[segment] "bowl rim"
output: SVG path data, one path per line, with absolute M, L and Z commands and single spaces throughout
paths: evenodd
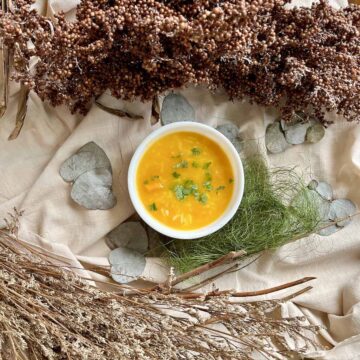
M 233 145 L 222 133 L 210 126 L 202 123 L 186 121 L 181 121 L 162 126 L 149 134 L 138 146 L 131 159 L 128 171 L 128 189 L 131 201 L 136 211 L 145 223 L 160 233 L 169 237 L 177 239 L 195 239 L 209 235 L 220 229 L 227 223 L 228 223 L 235 214 L 240 204 L 243 197 L 245 180 L 243 165 L 239 154 Z M 169 134 L 180 131 L 201 133 L 200 134 L 209 138 L 217 143 L 221 147 L 228 157 L 233 168 L 234 176 L 234 191 L 228 207 L 218 219 L 207 225 L 198 229 L 190 230 L 184 230 L 174 229 L 165 225 L 153 217 L 148 211 L 138 195 L 136 178 L 138 165 L 146 149 L 155 141 Z

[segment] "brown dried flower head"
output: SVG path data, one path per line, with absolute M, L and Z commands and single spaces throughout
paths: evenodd
M 143 100 L 150 100 L 155 95 L 170 89 L 191 85 L 204 84 L 210 89 L 224 88 L 231 98 L 238 99 L 246 98 L 260 105 L 279 107 L 286 119 L 295 111 L 304 110 L 324 120 L 325 111 L 334 111 L 349 120 L 359 118 L 360 112 L 360 7 L 353 5 L 341 10 L 336 10 L 323 0 L 308 8 L 289 9 L 284 6 L 287 0 L 157 0 L 82 0 L 77 9 L 76 22 L 67 22 L 63 14 L 59 14 L 54 22 L 31 9 L 29 0 L 15 0 L 12 11 L 0 19 L 0 34 L 14 54 L 14 78 L 34 89 L 41 99 L 50 101 L 51 105 L 68 104 L 72 110 L 86 113 L 91 103 L 108 88 L 115 97 L 130 100 L 139 97 Z M 36 67 L 31 71 L 29 63 L 32 58 L 37 59 Z

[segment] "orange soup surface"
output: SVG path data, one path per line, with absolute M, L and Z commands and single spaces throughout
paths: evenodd
M 137 183 L 138 193 L 142 202 L 152 216 L 162 223 L 172 228 L 182 230 L 194 230 L 205 226 L 217 220 L 224 212 L 228 206 L 233 194 L 233 169 L 227 156 L 219 145 L 210 139 L 200 134 L 192 132 L 177 132 L 165 136 L 152 143 L 145 152 L 139 163 L 137 174 Z

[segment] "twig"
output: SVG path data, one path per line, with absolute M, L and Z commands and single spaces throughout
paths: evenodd
M 306 292 L 314 288 L 311 286 L 309 286 L 295 293 L 285 297 L 279 300 L 286 302 L 287 301 L 289 301 L 300 295 L 301 295 Z
M 207 285 L 212 282 L 224 275 L 238 268 L 239 264 L 235 264 L 231 266 L 213 276 L 206 279 L 205 280 L 193 285 L 183 289 L 181 289 L 181 292 L 191 292 L 196 290 L 202 287 Z
M 256 291 L 240 292 L 232 293 L 231 296 L 234 297 L 247 297 L 263 295 L 278 291 L 298 285 L 316 279 L 316 277 L 304 277 L 304 278 L 294 281 L 277 286 L 270 288 Z
M 8 140 L 13 140 L 17 138 L 24 124 L 24 122 L 27 112 L 27 103 L 30 91 L 26 86 L 22 85 L 20 91 L 17 115 L 16 116 L 16 121 L 15 126 L 13 130 L 8 138 Z
M 260 258 L 263 255 L 261 254 L 257 256 L 251 261 L 245 265 L 240 267 L 240 263 L 237 263 L 222 271 L 217 274 L 189 287 L 181 290 L 181 291 L 185 292 L 189 292 L 194 291 L 209 284 L 210 283 L 223 276 L 224 275 L 237 271 L 238 271 L 250 265 Z
M 246 255 L 246 251 L 242 250 L 240 251 L 236 251 L 238 252 L 233 251 L 211 262 L 194 269 L 181 275 L 177 277 L 172 281 L 171 286 L 174 286 L 188 279 L 201 274 L 216 267 L 224 264 L 230 261 L 234 260 L 243 256 Z
M 132 119 L 143 119 L 143 117 L 139 115 L 134 114 L 118 109 L 111 108 L 104 105 L 96 101 L 95 104 L 102 110 L 114 115 L 121 117 L 128 117 Z
M 238 292 L 232 292 L 228 290 L 218 291 L 213 291 L 206 294 L 198 293 L 182 293 L 176 294 L 179 296 L 186 299 L 195 299 L 205 297 L 205 299 L 213 297 L 225 296 L 226 295 L 232 297 L 252 297 L 269 294 L 305 283 L 312 280 L 316 279 L 316 277 L 306 277 L 301 279 L 287 283 L 274 287 L 256 291 Z M 295 293 L 294 296 L 297 296 L 301 293 Z
M 86 261 L 80 260 L 79 262 L 82 264 L 86 271 L 87 270 L 92 271 L 104 276 L 110 277 L 110 275 L 109 266 L 94 265 Z

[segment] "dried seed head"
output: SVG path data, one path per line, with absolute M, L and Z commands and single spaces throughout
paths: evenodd
M 360 7 L 353 5 L 341 10 L 335 10 L 324 0 L 316 3 L 310 8 L 287 9 L 283 6 L 288 0 L 227 0 L 220 2 L 213 0 L 184 1 L 180 0 L 141 0 L 137 1 L 125 0 L 104 1 L 82 0 L 77 9 L 77 21 L 70 23 L 66 21 L 63 13 L 58 14 L 54 24 L 30 8 L 31 0 L 15 0 L 13 11 L 4 15 L 0 20 L 0 35 L 14 52 L 14 78 L 32 87 L 43 100 L 48 100 L 53 106 L 65 103 L 74 111 L 86 112 L 91 102 L 108 88 L 115 97 L 130 100 L 139 97 L 144 100 L 149 100 L 163 91 L 191 84 L 203 84 L 212 90 L 222 86 L 232 98 L 240 99 L 245 98 L 260 105 L 280 107 L 284 119 L 290 119 L 294 111 L 305 110 L 324 121 L 324 111 L 334 111 L 350 120 L 360 117 L 360 103 L 357 98 L 360 91 Z M 38 59 L 34 72 L 29 72 L 29 61 L 35 55 Z

